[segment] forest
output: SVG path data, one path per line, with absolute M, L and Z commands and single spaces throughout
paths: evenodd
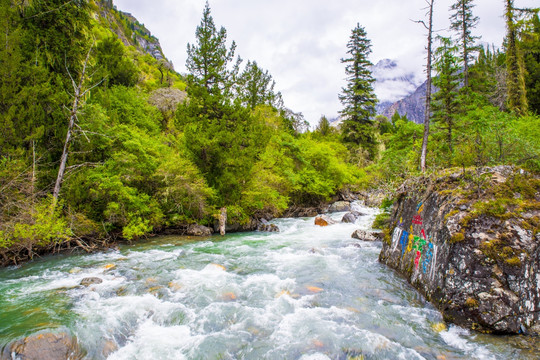
M 540 173 L 540 22 L 537 9 L 517 9 L 511 0 L 505 0 L 507 35 L 502 48 L 479 46 L 473 0 L 457 0 L 448 15 L 452 21 L 453 37 L 429 37 L 429 74 L 433 73 L 433 94 L 427 98 L 427 124 L 419 125 L 396 113 L 391 119 L 375 115 L 376 98 L 370 68 L 371 41 L 360 23 L 353 30 L 342 60 L 348 83 L 339 96 L 343 106 L 341 127 L 333 127 L 324 115 L 313 130 L 300 113 L 286 107 L 271 75 L 254 60 L 240 61 L 235 43 L 227 38 L 227 30 L 215 24 L 208 2 L 196 31 L 196 43 L 187 45 L 187 74 L 178 74 L 167 62 L 140 51 L 130 39 L 149 36 L 108 1 L 90 0 L 0 1 L 0 30 L 3 35 L 0 58 L 0 252 L 4 264 L 17 263 L 43 253 L 52 253 L 77 246 L 89 251 L 119 240 L 134 241 L 170 229 L 184 230 L 189 224 L 214 225 L 222 208 L 227 208 L 228 222 L 242 226 L 253 220 L 278 217 L 291 207 L 316 206 L 341 192 L 380 189 L 390 192 L 409 177 L 455 167 L 464 168 L 511 164 L 533 173 Z

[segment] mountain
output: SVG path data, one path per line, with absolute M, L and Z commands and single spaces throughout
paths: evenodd
M 425 101 L 427 86 L 427 82 L 425 82 L 417 88 L 413 93 L 394 103 L 384 109 L 380 114 L 390 119 L 394 114 L 397 111 L 401 116 L 406 115 L 409 120 L 421 125 L 424 121 L 425 113 Z
M 384 114 L 386 110 L 398 101 L 414 93 L 416 89 L 420 86 L 422 82 L 414 72 L 407 70 L 396 61 L 389 59 L 383 59 L 372 67 L 372 75 L 375 80 L 374 89 L 379 101 L 376 109 L 378 114 Z

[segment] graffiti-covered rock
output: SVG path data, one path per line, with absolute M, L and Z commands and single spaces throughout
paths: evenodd
M 391 227 L 387 230 L 380 257 L 380 261 L 395 269 L 442 311 L 446 320 L 479 331 L 495 333 L 534 333 L 540 326 L 540 194 L 540 179 L 514 167 L 497 167 L 453 172 L 408 180 L 398 191 L 391 219 Z

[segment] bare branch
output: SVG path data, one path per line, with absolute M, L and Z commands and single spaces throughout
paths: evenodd
M 410 19 L 411 22 L 412 20 L 412 22 L 421 24 L 427 29 L 425 30 L 429 30 L 429 28 L 423 20 L 414 20 Z

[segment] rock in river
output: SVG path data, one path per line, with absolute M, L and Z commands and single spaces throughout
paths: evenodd
M 359 217 L 365 215 L 357 211 L 352 211 L 347 213 L 343 216 L 343 217 L 341 221 L 343 223 L 355 223 L 356 221 Z
M 12 343 L 7 346 L 1 356 L 2 360 L 14 359 L 27 360 L 78 360 L 84 358 L 76 339 L 66 333 L 62 332 L 57 334 L 53 333 L 42 333 L 30 336 Z
M 350 236 L 353 238 L 364 241 L 372 241 L 372 242 L 381 240 L 380 233 L 378 233 L 370 231 L 361 230 L 357 230 Z
M 211 236 L 213 232 L 210 228 L 201 225 L 193 224 L 195 225 L 190 225 L 187 230 L 186 234 L 190 236 Z
M 100 278 L 96 277 L 86 277 L 88 278 L 83 278 L 80 283 L 81 286 L 83 286 L 87 287 L 91 285 L 98 284 L 100 284 L 104 281 Z
M 350 202 L 346 201 L 338 201 L 332 204 L 331 204 L 328 210 L 330 212 L 337 212 L 350 211 L 351 209 L 351 207 Z
M 336 223 L 336 221 L 335 221 L 328 216 L 324 215 L 322 215 L 315 218 L 315 225 L 322 226 L 324 227 L 325 226 L 331 225 Z

